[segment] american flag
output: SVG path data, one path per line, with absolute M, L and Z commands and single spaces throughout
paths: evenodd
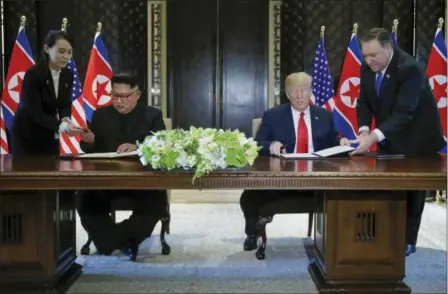
M 6 133 L 6 129 L 4 120 L 3 115 L 3 108 L 1 102 L 1 97 L 0 99 L 0 154 L 7 154 L 9 153 L 7 137 Z
M 71 119 L 74 124 L 82 128 L 87 128 L 86 120 L 86 116 L 84 108 L 84 102 L 82 94 L 82 89 L 80 81 L 78 72 L 74 61 L 72 57 L 67 66 L 73 73 L 74 75 L 72 93 L 72 115 Z M 67 133 L 62 133 L 60 139 L 60 155 L 73 154 L 84 153 L 80 147 L 80 143 L 81 139 L 79 135 L 71 137 L 66 134 Z
M 333 98 L 335 94 L 332 81 L 327 57 L 323 37 L 320 37 L 314 60 L 313 65 L 312 79 L 312 83 L 313 93 L 312 100 L 314 104 L 321 107 L 325 107 L 327 110 L 332 111 L 334 102 L 332 98 Z

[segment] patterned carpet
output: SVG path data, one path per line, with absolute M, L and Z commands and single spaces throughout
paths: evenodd
M 238 204 L 172 204 L 172 222 L 171 233 L 166 239 L 173 249 L 170 256 L 162 256 L 159 239 L 160 225 L 156 226 L 153 236 L 142 244 L 137 262 L 133 263 L 126 257 L 118 255 L 108 257 L 95 255 L 78 257 L 77 262 L 84 265 L 84 273 L 70 289 L 69 293 L 297 293 L 318 293 L 307 271 L 308 261 L 303 243 L 306 237 L 307 215 L 278 215 L 268 227 L 268 245 L 266 261 L 255 260 L 254 252 L 242 252 L 243 232 L 243 218 Z M 419 240 L 417 253 L 407 259 L 406 269 L 407 273 L 406 282 L 412 289 L 414 293 L 447 293 L 446 224 L 446 208 L 432 203 L 426 206 Z M 87 237 L 81 226 L 78 226 L 77 246 L 79 250 Z M 120 212 L 117 216 L 118 221 L 129 216 L 129 212 Z

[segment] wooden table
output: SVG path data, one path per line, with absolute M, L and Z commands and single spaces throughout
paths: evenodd
M 447 190 L 446 157 L 392 160 L 376 160 L 372 158 L 335 159 L 307 161 L 287 161 L 276 158 L 259 157 L 251 168 L 239 170 L 230 170 L 215 172 L 192 183 L 192 173 L 183 171 L 163 172 L 146 169 L 136 160 L 102 160 L 62 161 L 40 158 L 14 159 L 9 155 L 0 157 L 0 291 L 14 292 L 20 290 L 29 290 L 34 293 L 38 290 L 64 291 L 77 279 L 81 272 L 80 266 L 74 263 L 76 257 L 75 198 L 69 190 L 80 189 L 299 189 L 314 189 L 320 191 L 316 201 L 315 225 L 309 271 L 320 292 L 376 293 L 389 292 L 410 293 L 410 289 L 402 281 L 405 275 L 405 250 L 406 190 Z

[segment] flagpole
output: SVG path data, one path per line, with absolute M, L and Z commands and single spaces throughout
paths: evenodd
M 102 24 L 103 23 L 99 22 L 97 24 L 97 33 L 101 33 L 102 29 Z
M 68 22 L 68 20 L 65 16 L 62 21 L 61 30 L 67 32 Z
M 353 34 L 357 35 L 358 25 L 358 23 L 354 23 L 353 28 Z
M 0 5 L 1 21 L 1 37 L 2 63 L 2 84 L 4 88 L 5 78 L 5 50 L 4 45 L 5 41 L 4 30 L 4 1 L 1 1 Z
M 398 43 L 398 26 L 399 22 L 398 19 L 394 19 L 392 28 L 392 32 L 396 33 L 395 34 L 395 38 L 397 41 Z
M 324 38 L 325 26 L 321 26 L 321 30 L 320 35 L 323 40 Z
M 438 23 L 438 28 L 442 30 L 443 29 L 444 19 L 443 18 L 439 18 Z

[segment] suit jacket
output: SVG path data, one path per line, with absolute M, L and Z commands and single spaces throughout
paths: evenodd
M 89 127 L 95 136 L 94 142 L 92 145 L 82 142 L 81 146 L 84 152 L 115 152 L 120 145 L 124 143 L 129 143 L 134 144 L 138 141 L 143 141 L 145 137 L 151 135 L 151 131 L 155 132 L 166 129 L 163 119 L 162 112 L 156 108 L 139 103 L 129 114 L 119 114 L 112 105 L 100 108 L 95 111 L 92 117 L 91 123 Z
M 296 136 L 292 112 L 290 103 L 277 106 L 266 111 L 263 116 L 260 128 L 255 139 L 258 143 L 258 145 L 263 147 L 260 151 L 260 155 L 270 155 L 269 147 L 272 142 L 278 141 L 285 145 L 287 153 L 293 153 L 295 152 L 294 148 L 296 143 Z M 309 105 L 310 109 L 312 136 L 314 151 L 318 151 L 339 145 L 340 137 L 338 136 L 335 128 L 332 114 L 323 108 L 312 105 Z
M 12 141 L 12 153 L 25 155 L 29 154 L 44 155 L 57 155 L 58 151 L 53 148 L 58 143 L 55 139 L 55 134 L 59 129 L 61 123 L 61 119 L 65 117 L 71 117 L 73 74 L 69 69 L 65 68 L 61 70 L 58 87 L 58 97 L 56 98 L 53 79 L 50 71 L 47 65 L 43 63 L 39 63 L 27 70 L 23 80 L 20 104 L 14 117 L 11 133 Z
M 383 77 L 378 98 L 375 90 L 376 74 L 365 63 L 361 67 L 361 82 L 360 95 L 357 101 L 358 126 L 370 126 L 373 117 L 375 118 L 376 126 L 384 135 L 386 139 L 380 145 L 380 151 L 399 153 L 412 156 L 422 156 L 435 154 L 445 145 L 436 101 L 431 90 L 426 74 L 413 57 L 399 49 L 395 49 L 390 63 Z

